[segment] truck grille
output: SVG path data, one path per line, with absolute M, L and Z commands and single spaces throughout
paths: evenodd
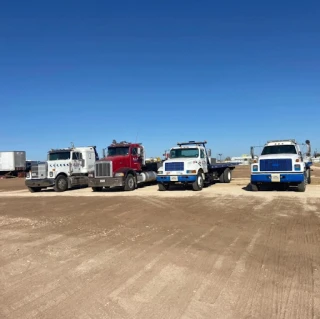
M 43 179 L 47 177 L 47 164 L 45 163 L 43 164 L 36 164 L 31 166 L 31 178 L 34 179 Z
M 104 162 L 99 162 L 95 164 L 95 177 L 112 177 L 112 163 L 108 161 L 102 161 Z
M 165 171 L 183 171 L 184 169 L 184 162 L 168 162 L 170 163 L 165 163 Z
M 292 160 L 290 159 L 269 159 L 265 160 L 260 160 L 260 171 L 292 171 Z

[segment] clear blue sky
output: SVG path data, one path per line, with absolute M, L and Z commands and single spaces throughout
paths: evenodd
M 148 156 L 158 156 L 178 141 L 206 139 L 213 154 L 222 153 L 224 157 L 248 153 L 250 146 L 263 143 L 268 139 L 295 138 L 302 142 L 307 138 L 311 140 L 313 148 L 320 150 L 320 1 L 142 1 L 42 1 L 2 1 L 0 5 L 0 103 L 1 109 L 0 150 L 26 150 L 28 159 L 44 159 L 49 148 L 68 147 L 71 142 L 79 146 L 96 145 L 99 152 L 114 139 L 143 142 L 146 147 Z

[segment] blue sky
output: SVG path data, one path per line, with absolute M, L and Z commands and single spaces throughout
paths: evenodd
M 42 1 L 3 1 L 0 5 L 0 103 L 1 109 L 0 150 L 26 150 L 28 159 L 44 159 L 49 148 L 68 147 L 71 142 L 78 146 L 97 145 L 99 153 L 113 140 L 139 141 L 145 145 L 148 156 L 159 156 L 178 141 L 195 140 L 207 140 L 213 154 L 222 153 L 224 157 L 248 153 L 251 145 L 260 145 L 269 139 L 296 138 L 301 143 L 310 138 L 313 148 L 320 150 L 319 120 L 320 116 L 320 1 L 314 1 L 136 1 Z

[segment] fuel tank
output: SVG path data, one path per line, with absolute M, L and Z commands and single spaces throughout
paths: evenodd
M 157 176 L 156 172 L 152 171 L 148 171 L 146 172 L 142 172 L 137 176 L 138 182 L 138 183 L 151 182 L 156 180 Z

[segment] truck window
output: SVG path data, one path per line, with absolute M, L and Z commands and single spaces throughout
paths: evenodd
M 201 148 L 200 155 L 200 157 L 203 158 L 205 158 L 204 152 Z
M 119 156 L 128 155 L 129 153 L 129 147 L 109 147 L 108 150 L 108 152 L 107 156 Z
M 132 155 L 137 155 L 138 153 L 136 146 L 135 148 L 132 148 L 132 153 L 131 151 Z
M 274 145 L 272 146 L 265 146 L 261 154 L 262 155 L 283 154 L 298 154 L 294 145 Z
M 199 154 L 199 150 L 196 148 L 184 148 L 186 149 L 180 148 L 182 149 L 172 149 L 170 152 L 170 158 L 198 158 Z
M 72 159 L 75 160 L 81 160 L 82 158 L 82 154 L 78 152 L 74 152 L 72 155 Z
M 48 159 L 49 161 L 60 160 L 66 160 L 70 159 L 70 152 L 68 151 L 57 152 L 59 151 L 55 152 L 50 152 L 48 155 Z

